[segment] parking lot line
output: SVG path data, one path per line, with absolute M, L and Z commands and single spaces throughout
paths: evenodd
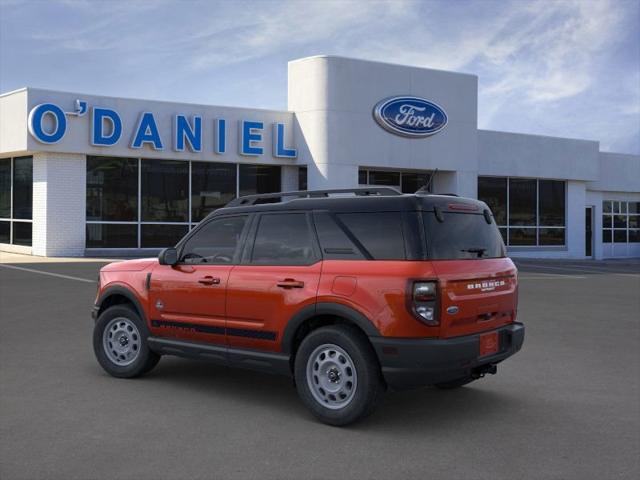
M 49 272 L 33 269 L 11 265 L 4 264 L 0 264 L 0 267 L 11 269 L 18 270 L 50 276 L 69 280 L 73 280 L 88 283 L 97 283 L 97 281 L 88 279 L 60 274 Z
M 539 273 L 535 273 L 529 276 L 527 275 L 518 275 L 518 280 L 545 280 L 566 279 L 583 279 L 588 278 L 584 276 L 572 275 L 550 274 Z

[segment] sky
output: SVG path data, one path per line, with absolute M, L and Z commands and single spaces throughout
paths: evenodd
M 122 0 L 102 1 L 0 0 L 0 93 L 27 86 L 82 93 L 206 104 L 285 110 L 287 106 L 287 61 L 307 56 L 329 54 L 469 73 L 479 76 L 478 128 L 525 133 L 598 140 L 603 151 L 640 154 L 640 0 L 467 1 L 463 0 L 274 1 Z

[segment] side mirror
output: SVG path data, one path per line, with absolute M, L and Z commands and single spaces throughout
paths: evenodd
M 169 247 L 162 250 L 159 254 L 158 258 L 160 265 L 168 265 L 173 266 L 178 263 L 178 254 L 176 249 L 172 247 Z

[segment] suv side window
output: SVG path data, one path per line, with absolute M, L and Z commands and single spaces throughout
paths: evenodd
M 361 244 L 372 258 L 376 260 L 405 260 L 406 256 L 402 216 L 401 212 L 367 212 L 363 213 L 344 213 L 336 215 L 337 219 L 342 223 Z
M 363 254 L 360 247 L 353 242 L 349 237 L 347 232 L 337 224 L 334 216 L 327 212 L 314 212 L 314 219 L 315 225 L 322 251 L 323 258 L 327 260 L 362 260 L 366 258 Z
M 241 234 L 247 222 L 248 217 L 245 215 L 215 219 L 208 222 L 200 228 L 187 240 L 182 249 L 180 262 L 188 264 L 232 264 L 239 247 Z
M 303 213 L 287 213 L 285 214 L 264 214 L 260 216 L 256 231 L 254 244 L 250 262 L 254 264 L 277 265 L 309 265 L 317 259 L 314 250 L 314 240 L 307 214 Z

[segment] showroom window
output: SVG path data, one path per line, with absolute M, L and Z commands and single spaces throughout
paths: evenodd
M 307 190 L 308 188 L 308 168 L 305 166 L 303 166 L 298 168 L 298 190 Z
M 174 245 L 194 226 L 210 213 L 223 206 L 236 197 L 240 191 L 243 195 L 278 192 L 281 185 L 281 166 L 247 165 L 207 162 L 87 156 L 86 208 L 86 248 L 160 248 Z
M 478 177 L 478 198 L 486 203 L 490 207 L 505 242 L 508 246 L 564 246 L 566 231 L 566 200 L 565 195 L 566 185 L 565 181 L 518 178 L 498 177 Z
M 33 179 L 33 158 L 29 157 L 20 157 L 0 159 L 0 243 L 4 243 L 22 246 L 32 246 Z
M 633 202 L 609 200 L 603 201 L 603 243 L 640 243 L 640 202 Z
M 414 193 L 422 187 L 428 184 L 431 176 L 431 172 L 421 171 L 412 172 L 408 171 L 400 171 L 380 170 L 360 168 L 358 174 L 359 186 L 389 186 L 394 187 L 402 191 L 402 193 Z

